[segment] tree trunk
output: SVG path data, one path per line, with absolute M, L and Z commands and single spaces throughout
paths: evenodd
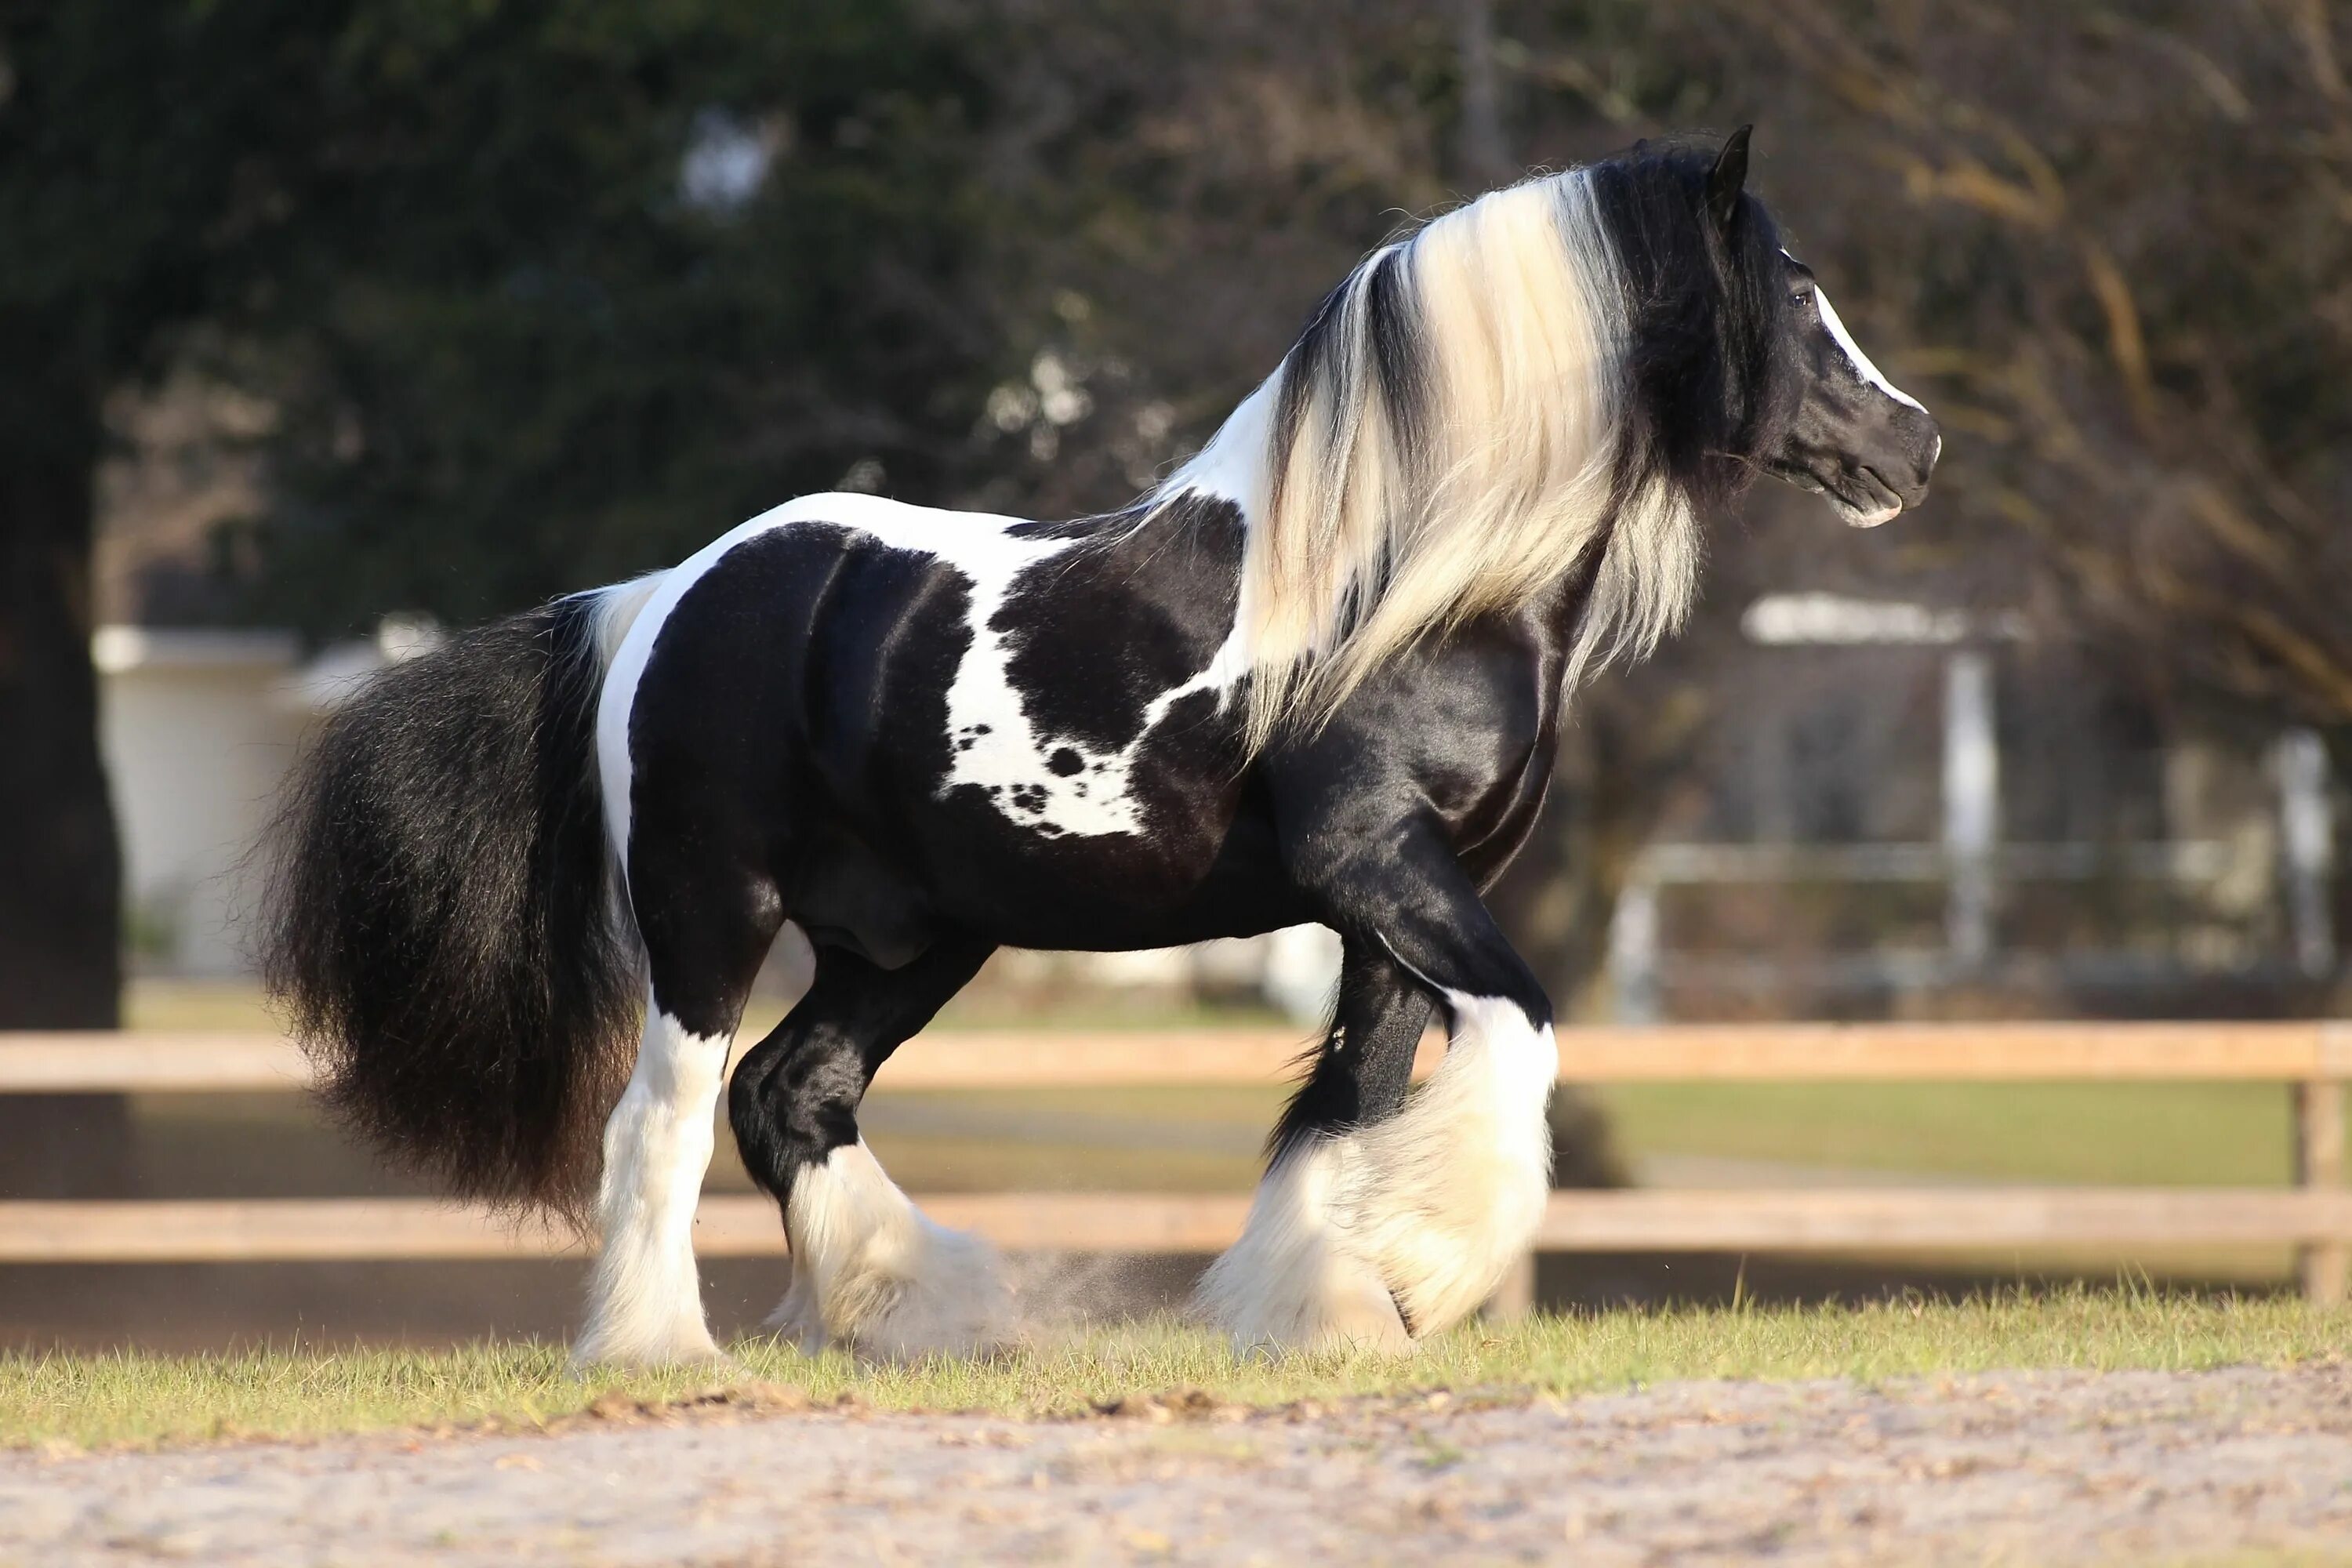
M 110 1028 L 118 1025 L 121 986 L 119 854 L 99 744 L 96 676 L 92 666 L 90 570 L 95 471 L 102 431 L 97 386 L 70 372 L 41 374 L 58 357 L 41 353 L 49 323 L 0 322 L 0 1029 Z M 0 1099 L 0 1194 L 90 1195 L 120 1189 L 129 1153 L 127 1110 L 120 1096 L 48 1096 Z
M 1522 173 L 1512 154 L 1503 118 L 1491 0 L 1457 0 L 1456 10 L 1458 63 L 1462 79 L 1457 154 L 1462 170 L 1471 183 L 1480 186 L 1505 184 Z

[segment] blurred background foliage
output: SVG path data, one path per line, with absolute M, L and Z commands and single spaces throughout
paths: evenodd
M 58 889 L 107 884 L 102 830 L 61 804 L 84 784 L 94 473 L 174 391 L 215 412 L 205 438 L 249 465 L 254 483 L 191 537 L 125 570 L 127 619 L 292 626 L 321 640 L 410 611 L 462 622 L 677 559 L 735 521 L 793 494 L 837 486 L 1045 516 L 1118 506 L 1207 436 L 1350 261 L 1399 223 L 1538 166 L 1559 166 L 1664 132 L 1759 123 L 1756 183 L 1881 363 L 1943 417 L 1948 447 L 1930 507 L 1882 534 L 1847 536 L 1804 500 L 1766 490 L 1717 530 L 1702 623 L 1651 668 L 1602 684 L 1570 739 L 1551 828 L 1499 898 L 1564 994 L 1591 975 L 1617 877 L 1678 799 L 1674 784 L 1741 689 L 1738 612 L 1764 588 L 1841 589 L 2021 614 L 2055 647 L 2049 678 L 2081 668 L 2157 711 L 2221 726 L 2316 725 L 2352 772 L 2352 168 L 2351 14 L 2326 0 L 1774 0 L 1258 4 L 1240 0 L 0 0 L 0 726 L 17 755 L 0 795 L 1 847 L 26 868 L 0 916 L 0 963 L 89 968 L 79 1017 L 111 991 L 112 906 L 59 923 Z

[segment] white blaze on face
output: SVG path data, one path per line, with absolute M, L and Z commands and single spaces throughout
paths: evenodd
M 1823 323 L 1834 342 L 1848 359 L 1861 378 L 1905 405 L 1925 412 L 1923 405 L 1897 387 L 1878 369 L 1851 336 L 1829 299 L 1817 286 L 1814 296 Z

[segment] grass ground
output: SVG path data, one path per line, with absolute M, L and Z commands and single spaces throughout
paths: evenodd
M 485 1422 L 531 1425 L 577 1413 L 607 1393 L 656 1404 L 688 1397 L 730 1376 L 790 1385 L 824 1403 L 848 1394 L 873 1406 L 1065 1415 L 1112 1399 L 1195 1388 L 1221 1401 L 1263 1405 L 1439 1389 L 1570 1394 L 1685 1379 L 1885 1379 L 2001 1369 L 2198 1370 L 2232 1364 L 2285 1365 L 2340 1357 L 2352 1343 L 2352 1311 L 2317 1311 L 2288 1300 L 2205 1300 L 2124 1289 L 1843 1308 L 1663 1310 L 1538 1317 L 1516 1325 L 1467 1324 L 1408 1360 L 1239 1356 L 1205 1331 L 1164 1320 L 1072 1331 L 1017 1353 L 893 1366 L 865 1365 L 836 1351 L 812 1359 L 762 1341 L 737 1346 L 739 1371 L 569 1376 L 560 1346 L 484 1342 L 446 1351 L 293 1349 L 182 1358 L 129 1351 L 88 1356 L 0 1354 L 0 1446 L 150 1446 L 245 1436 L 283 1436 Z
M 1601 1094 L 1621 1142 L 1631 1153 L 1693 1153 L 1959 1177 L 2109 1184 L 2280 1186 L 2291 1180 L 2292 1123 L 2286 1086 L 2268 1083 L 2081 1083 L 1759 1084 L 1678 1083 L 1612 1086 Z

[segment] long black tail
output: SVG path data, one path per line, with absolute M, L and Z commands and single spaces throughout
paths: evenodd
M 262 956 L 266 979 L 323 1078 L 325 1099 L 344 1121 L 383 1151 L 470 1198 L 545 1205 L 579 1221 L 592 1203 L 601 1162 L 601 1129 L 632 1068 L 640 962 L 633 928 L 618 909 L 594 752 L 595 710 L 603 679 L 596 596 L 580 596 L 470 631 L 375 677 L 329 719 L 291 780 L 278 822 Z

